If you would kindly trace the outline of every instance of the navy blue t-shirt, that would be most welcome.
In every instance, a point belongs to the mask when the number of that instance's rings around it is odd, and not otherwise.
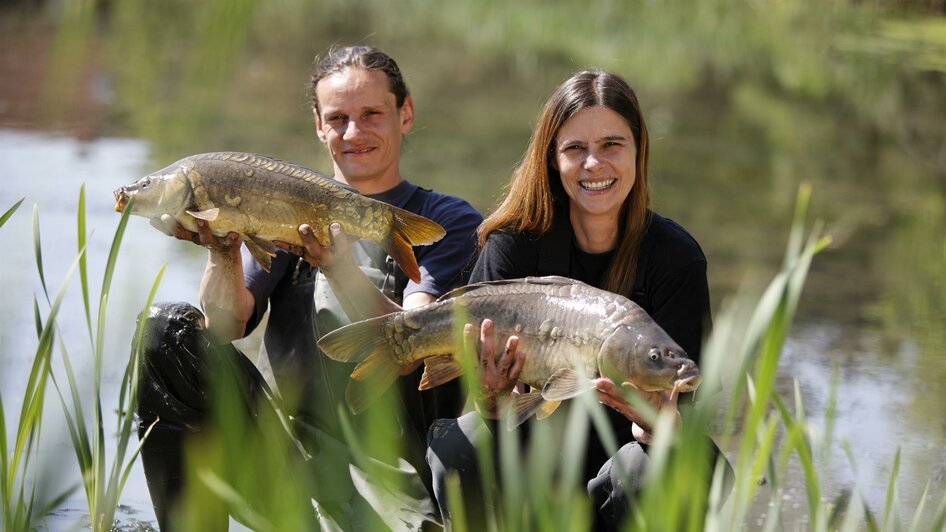
[[[255,299],[255,310],[247,324],[245,334],[251,334],[269,308],[269,319],[264,336],[264,348],[276,382],[282,390],[285,383],[312,387],[314,379],[328,379],[330,372],[322,371],[322,358],[318,352],[313,324],[315,313],[313,298],[317,270],[296,256],[280,250],[272,262],[270,272],[264,271],[248,253],[244,253],[244,280]],[[476,248],[475,232],[483,217],[466,201],[456,197],[429,191],[419,209],[412,205],[415,213],[435,221],[447,231],[440,241],[428,246],[413,247],[421,273],[420,284],[409,280],[404,290],[404,296],[417,292],[426,292],[437,298],[450,290],[466,283],[475,258]],[[403,181],[392,189],[368,197],[403,208],[417,189],[417,185]]]

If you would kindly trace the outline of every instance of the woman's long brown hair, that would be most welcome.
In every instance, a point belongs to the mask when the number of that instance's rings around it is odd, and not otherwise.
[[[605,289],[629,296],[633,288],[641,240],[646,229],[649,194],[647,179],[647,167],[649,138],[636,94],[626,81],[618,75],[596,70],[578,72],[559,86],[545,104],[522,161],[514,172],[501,203],[483,222],[478,229],[478,243],[482,247],[491,233],[498,230],[525,232],[541,235],[551,228],[557,204],[566,208],[568,202],[559,173],[553,166],[555,136],[564,123],[582,109],[598,106],[604,106],[620,114],[630,127],[637,147],[635,184],[621,209],[618,242],[607,275]],[[560,210],[567,216],[567,208]]]

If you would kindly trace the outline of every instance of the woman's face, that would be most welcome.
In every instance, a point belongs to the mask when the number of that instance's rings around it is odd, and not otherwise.
[[[583,109],[567,120],[560,128],[553,144],[554,152],[553,164],[560,174],[562,184],[569,198],[572,214],[580,216],[596,216],[607,215],[617,219],[622,205],[633,187],[636,179],[636,159],[637,149],[631,130],[622,116],[607,107],[597,106]]]

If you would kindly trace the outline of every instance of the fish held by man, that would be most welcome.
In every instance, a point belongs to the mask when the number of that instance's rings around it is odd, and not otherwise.
[[[565,277],[550,276],[480,283],[459,288],[424,306],[346,325],[322,337],[317,344],[328,357],[343,362],[359,362],[352,372],[346,393],[349,409],[356,414],[364,410],[395,381],[401,368],[420,360],[426,365],[419,389],[428,389],[461,376],[460,349],[455,337],[455,319],[479,325],[486,318],[493,319],[496,339],[519,336],[518,349],[527,355],[519,380],[530,385],[533,391],[516,397],[513,409],[520,423],[537,411],[540,418],[550,415],[562,402],[592,388],[591,378],[609,375],[618,385],[627,384],[647,392],[673,391],[679,393],[695,391],[701,379],[698,367],[640,306],[626,298]]]
[[[238,233],[253,257],[268,271],[276,250],[275,240],[302,247],[298,226],[309,224],[320,244],[330,244],[330,223],[339,223],[348,235],[377,242],[413,281],[420,281],[420,272],[411,246],[432,244],[444,236],[445,231],[439,224],[413,213],[360,195],[345,188],[333,180],[306,168],[258,155],[236,152],[216,152],[189,156],[114,192],[116,211],[122,212],[134,197],[133,214],[150,218],[157,228],[162,215],[169,214],[186,229],[197,233],[197,219],[204,219],[215,236],[224,236],[230,232]]]

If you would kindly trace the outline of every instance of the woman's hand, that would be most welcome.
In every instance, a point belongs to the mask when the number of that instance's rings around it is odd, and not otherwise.
[[[525,362],[525,354],[517,351],[519,338],[514,335],[509,337],[506,342],[504,351],[497,361],[494,355],[494,328],[492,320],[484,319],[480,327],[479,348],[479,354],[481,386],[481,393],[477,394],[476,401],[477,408],[483,417],[497,419],[500,413],[500,404],[513,390],[517,383]],[[475,328],[472,324],[466,324],[464,328],[464,347],[469,350],[473,349],[477,346]]]
[[[629,383],[625,383],[622,387],[618,387],[611,379],[604,377],[593,380],[599,401],[603,404],[612,408],[633,422],[634,426],[632,428],[635,438],[644,443],[648,443],[652,429],[651,425],[644,417],[641,412],[636,409],[624,398],[624,394],[621,388],[629,389],[648,402],[653,408],[659,412],[664,409],[672,409],[676,414],[676,422],[679,427],[680,421],[679,412],[676,411],[678,393],[676,388],[669,392],[646,392],[639,389]]]

